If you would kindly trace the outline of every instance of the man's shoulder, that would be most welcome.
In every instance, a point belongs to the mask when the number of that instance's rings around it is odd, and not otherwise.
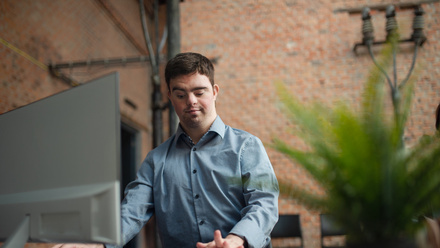
[[[246,140],[251,139],[259,140],[260,139],[256,136],[247,131],[237,128],[232,127],[227,125],[225,125],[225,137],[228,138],[237,138],[242,140]]]
[[[152,158],[156,156],[161,156],[165,153],[168,152],[170,146],[174,140],[175,139],[175,135],[174,135],[170,137],[165,141],[159,145],[155,148],[154,148],[147,154],[147,158]]]
[[[242,129],[232,127],[228,125],[225,125],[225,129],[233,134],[238,135],[243,135],[248,136],[253,135],[247,131],[246,131]]]

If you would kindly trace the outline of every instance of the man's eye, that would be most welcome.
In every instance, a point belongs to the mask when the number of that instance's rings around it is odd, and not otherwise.
[[[197,96],[201,96],[205,93],[203,92],[198,92],[194,94]]]
[[[177,98],[181,99],[185,96],[183,95],[177,95],[176,94]]]

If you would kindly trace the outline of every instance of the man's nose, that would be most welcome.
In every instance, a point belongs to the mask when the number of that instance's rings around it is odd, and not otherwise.
[[[193,94],[189,94],[187,100],[187,104],[190,105],[194,105],[197,101],[197,97]]]

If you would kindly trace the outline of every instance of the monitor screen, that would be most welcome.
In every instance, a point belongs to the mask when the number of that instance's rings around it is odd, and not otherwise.
[[[119,102],[119,75],[114,73],[0,115],[0,241],[13,242],[19,240],[25,242],[86,242],[119,244],[121,240],[120,215],[120,125]],[[12,238],[20,234],[21,238]]]

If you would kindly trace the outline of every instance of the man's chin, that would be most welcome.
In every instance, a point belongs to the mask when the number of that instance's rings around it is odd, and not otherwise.
[[[184,121],[185,125],[186,126],[190,128],[197,128],[201,126],[201,122],[199,118],[197,117],[195,118],[189,118]]]

